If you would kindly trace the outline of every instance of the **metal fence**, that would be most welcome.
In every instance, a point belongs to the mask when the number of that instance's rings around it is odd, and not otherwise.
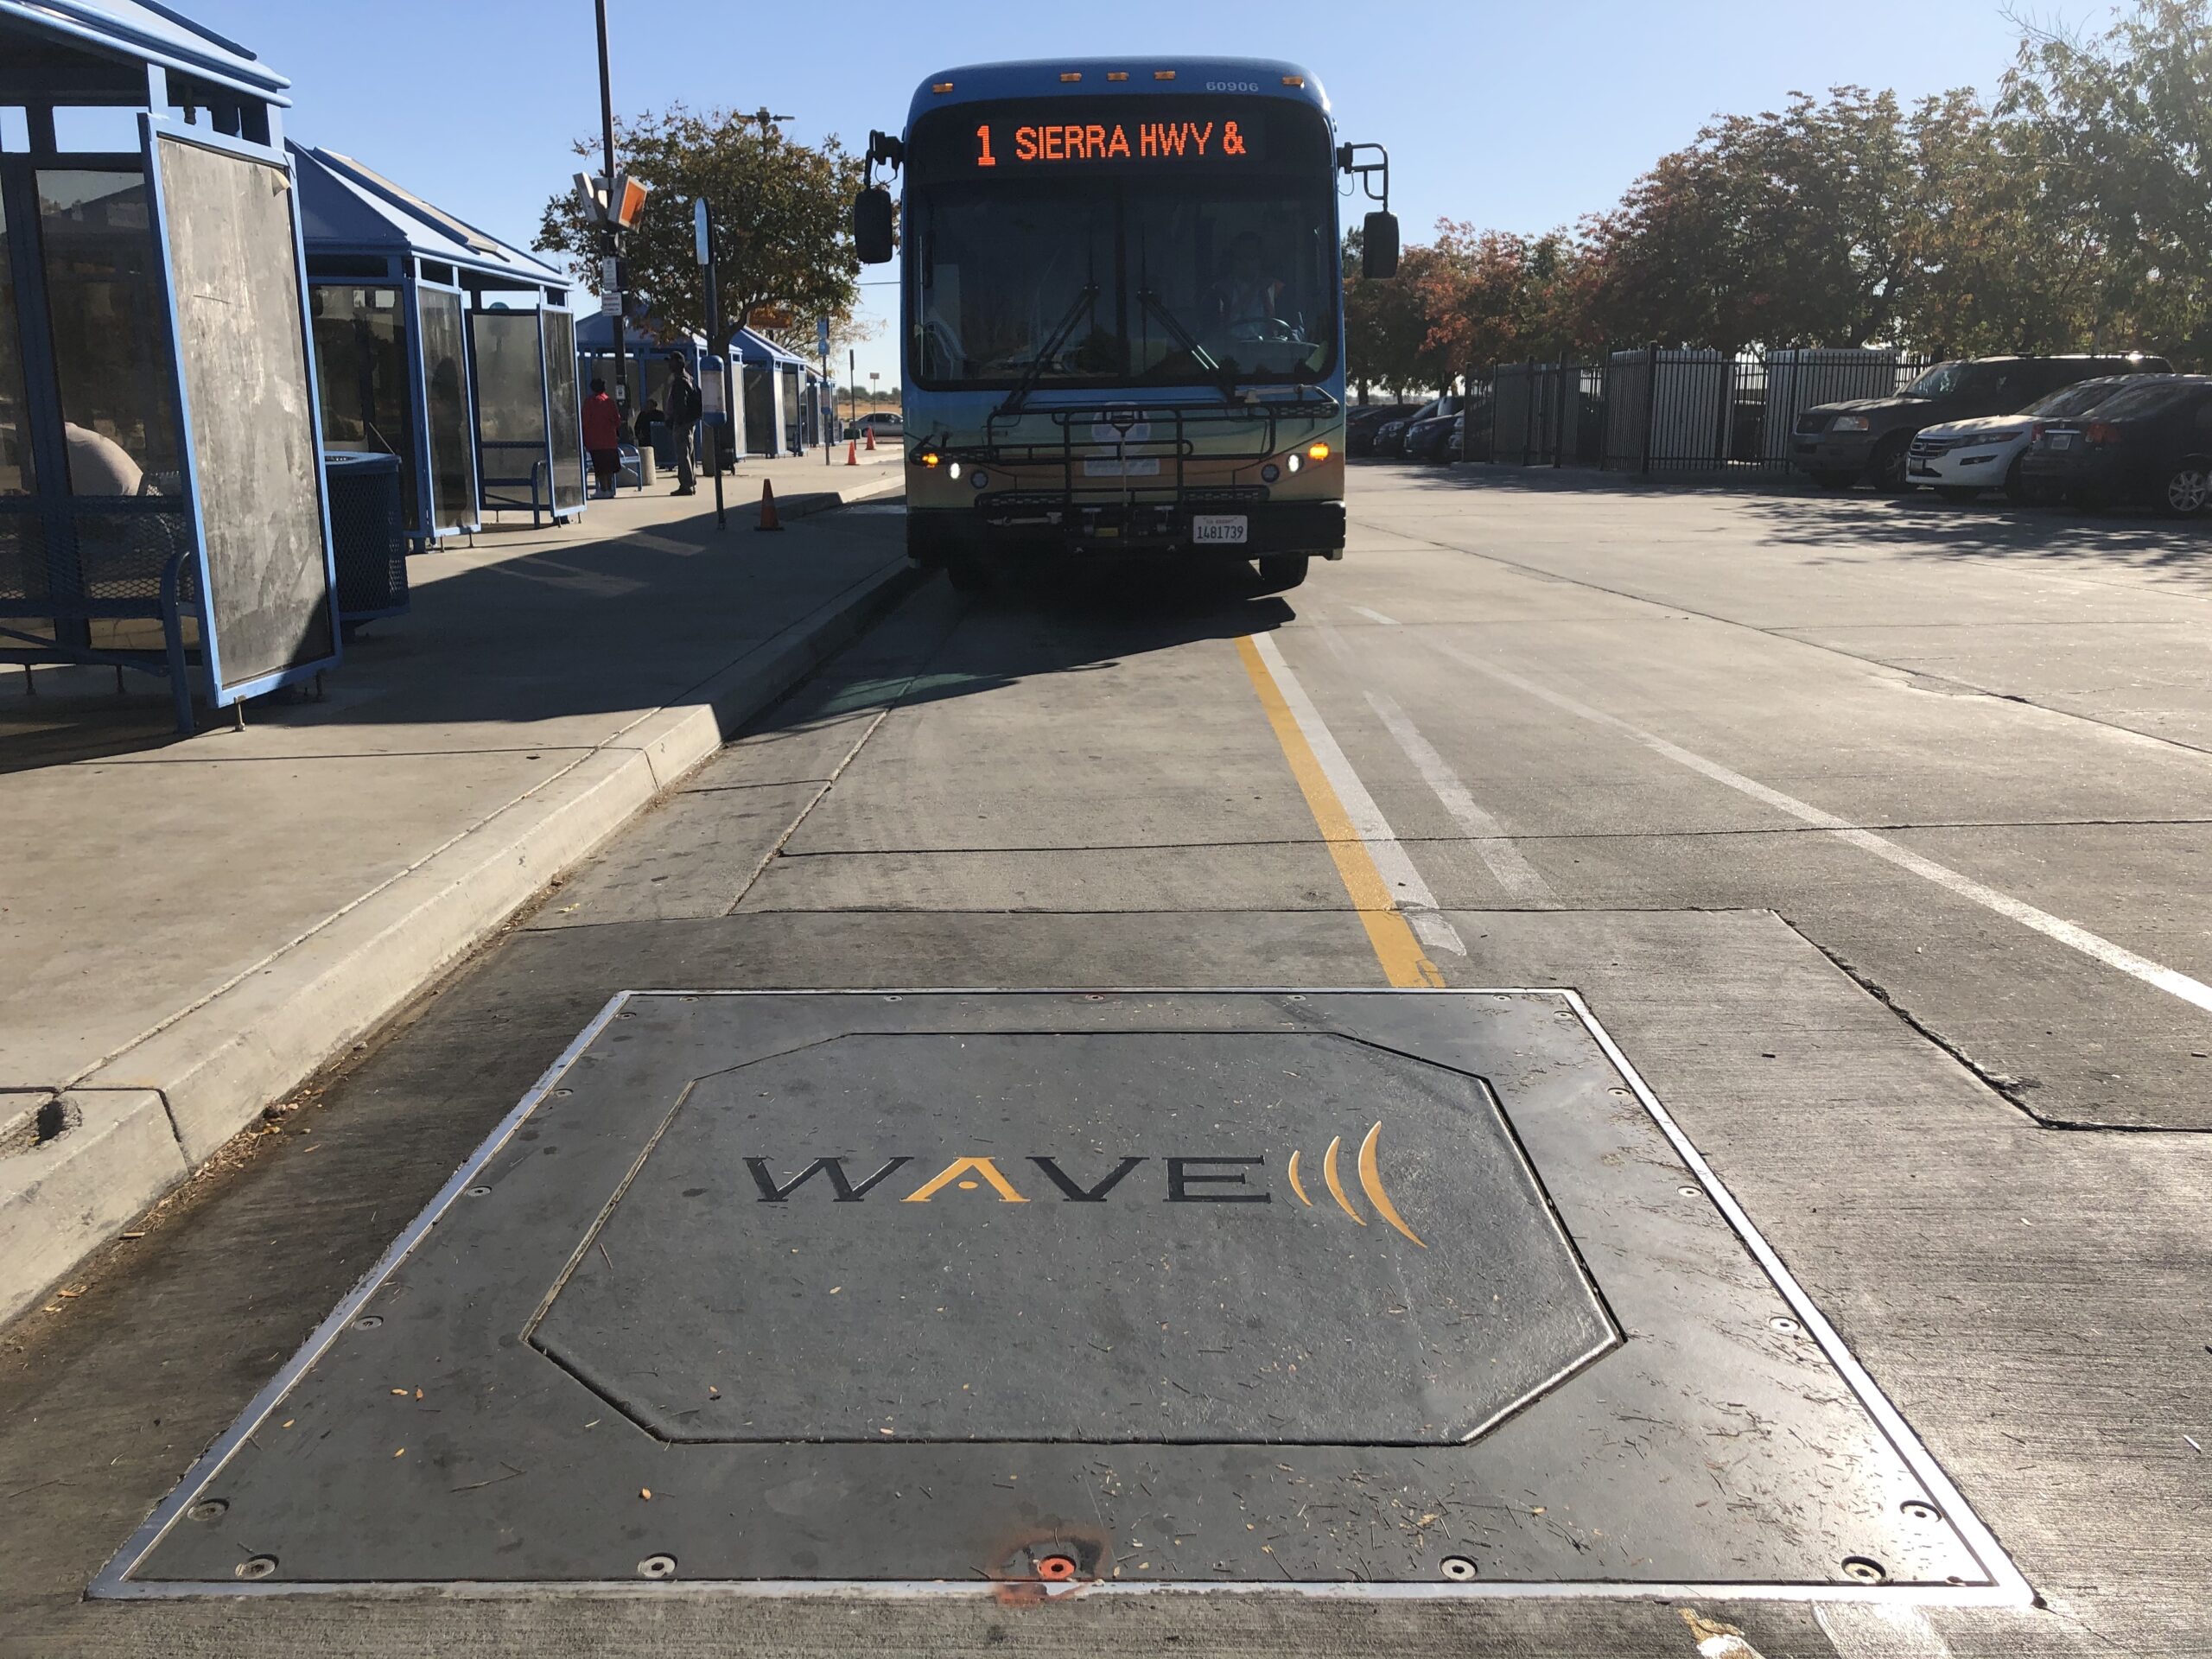
[[[1578,466],[1641,473],[1783,472],[1789,466],[1789,432],[1799,413],[1824,403],[1891,395],[1926,370],[1928,359],[1884,350],[1780,350],[1761,353],[1649,347],[1608,353],[1591,362],[1503,364],[1470,378],[1465,457],[1523,466]]]

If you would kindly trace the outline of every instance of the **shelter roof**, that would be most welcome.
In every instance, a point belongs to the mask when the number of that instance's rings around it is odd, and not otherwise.
[[[327,149],[311,149],[289,145],[299,170],[303,236],[308,246],[404,249],[421,257],[460,265],[477,272],[510,276],[524,285],[569,287],[572,280],[567,274],[447,213],[350,157]]]
[[[251,50],[152,0],[0,0],[0,18],[94,48],[104,48],[248,93],[273,105],[286,105],[289,100],[281,95],[290,81],[259,61]]]

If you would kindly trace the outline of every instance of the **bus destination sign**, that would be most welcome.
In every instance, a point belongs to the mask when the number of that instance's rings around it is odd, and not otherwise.
[[[977,168],[1093,162],[1157,163],[1164,167],[1255,162],[1261,159],[1260,125],[1247,118],[1121,120],[1103,122],[995,120],[973,129],[973,165]]]

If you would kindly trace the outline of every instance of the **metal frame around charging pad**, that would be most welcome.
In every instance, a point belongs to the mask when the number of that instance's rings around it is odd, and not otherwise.
[[[1573,991],[1509,990],[625,992],[609,1002],[92,1584],[95,1597],[291,1593],[1039,1594],[1268,1591],[1312,1596],[1687,1596],[2025,1605],[2031,1593],[2000,1548]]]

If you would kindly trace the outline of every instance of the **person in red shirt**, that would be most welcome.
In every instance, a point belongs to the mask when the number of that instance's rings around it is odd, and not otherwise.
[[[601,499],[613,499],[616,494],[619,473],[621,422],[619,409],[601,378],[590,381],[590,394],[582,410],[582,434]]]

